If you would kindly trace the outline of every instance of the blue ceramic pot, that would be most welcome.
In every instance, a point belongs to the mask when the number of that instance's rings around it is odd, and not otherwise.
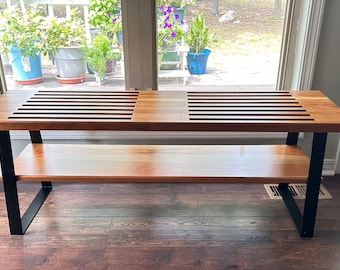
[[[207,49],[203,49],[203,51],[199,53],[188,52],[187,57],[187,64],[190,74],[204,74],[206,71],[206,67],[208,58],[211,52],[211,50]]]

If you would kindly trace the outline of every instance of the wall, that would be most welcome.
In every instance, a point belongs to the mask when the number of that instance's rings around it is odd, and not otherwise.
[[[327,0],[325,6],[323,21],[316,63],[312,88],[321,90],[339,106],[340,106],[340,53],[338,52],[340,48],[340,18],[339,14],[340,10],[340,0]],[[329,134],[325,159],[335,159],[338,151],[338,146],[340,135],[338,134]],[[337,173],[340,173],[340,166],[338,165]]]
[[[325,93],[336,103],[340,106],[340,93],[339,89],[340,85],[340,55],[338,51],[340,47],[340,27],[339,29],[340,19],[339,15],[340,9],[340,0],[327,0],[325,6],[323,21],[317,57],[313,83],[313,89],[320,89]]]

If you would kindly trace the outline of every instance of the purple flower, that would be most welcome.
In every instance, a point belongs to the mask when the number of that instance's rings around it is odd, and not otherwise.
[[[160,6],[159,9],[161,11],[159,15],[160,15],[159,20],[160,18],[159,33],[159,39],[161,40],[172,39],[176,40],[181,37],[182,33],[181,27],[184,23],[182,19],[181,21],[179,15],[174,13],[175,8],[171,6]]]

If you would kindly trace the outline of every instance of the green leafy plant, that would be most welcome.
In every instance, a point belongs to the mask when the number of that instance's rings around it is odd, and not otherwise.
[[[85,45],[86,41],[85,31],[84,24],[83,20],[78,16],[78,9],[71,9],[71,16],[67,18],[55,18],[55,17],[47,19],[44,26],[45,30],[42,36],[42,41],[44,42],[45,48],[44,52],[55,51],[59,48],[64,47],[81,47]]]
[[[108,60],[116,60],[120,59],[121,55],[120,51],[115,50],[112,46],[110,38],[105,34],[99,33],[93,40],[91,45],[85,47],[84,52],[85,50],[85,55],[88,59],[88,64],[94,71],[98,73],[100,77],[104,77],[106,69],[106,65]]]
[[[198,53],[202,52],[203,49],[207,47],[208,44],[210,39],[209,34],[209,28],[206,24],[205,19],[205,14],[202,12],[197,12],[193,18],[188,32],[185,36],[185,40],[186,42],[189,46],[191,52]]]
[[[18,7],[14,6],[10,6],[6,9],[0,12],[0,50],[3,52],[8,52],[10,47],[16,45],[20,50],[23,55],[27,56],[31,56],[35,53],[40,53],[44,47],[42,41],[41,43],[42,37],[43,29],[42,29],[44,18],[41,11],[36,6],[32,5],[24,12],[20,11]]]
[[[120,11],[120,0],[90,0],[89,5],[89,23],[94,27],[98,27],[102,33],[105,33],[109,35],[113,35],[118,32],[122,30],[122,23]]]

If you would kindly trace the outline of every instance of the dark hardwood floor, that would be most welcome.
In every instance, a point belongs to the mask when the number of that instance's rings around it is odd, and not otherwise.
[[[70,184],[54,184],[54,189],[24,236],[11,236],[9,232],[2,186],[0,190],[0,269],[130,269],[262,269],[340,269],[340,214],[338,210],[340,203],[340,177],[326,177],[323,184],[332,195],[332,199],[319,200],[316,228],[314,238],[300,238],[282,201],[269,199],[263,185],[253,184]],[[30,202],[38,188],[38,184],[19,183],[20,197],[23,209]]]

